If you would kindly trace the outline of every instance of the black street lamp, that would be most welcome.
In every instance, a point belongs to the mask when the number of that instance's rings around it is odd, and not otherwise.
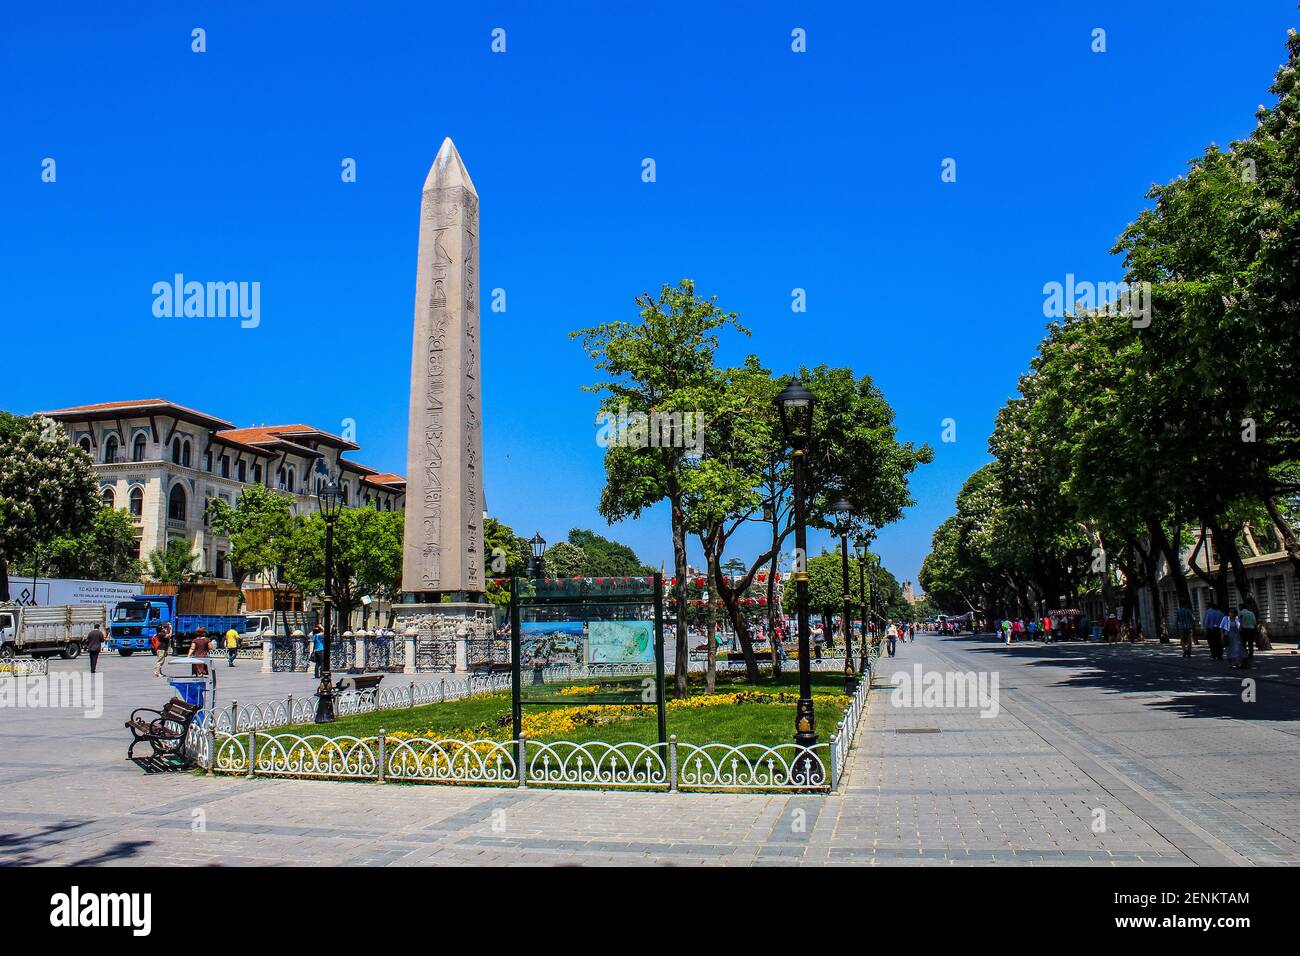
[[[332,635],[333,527],[342,506],[342,493],[336,479],[327,476],[318,489],[318,501],[325,524],[324,611],[324,657],[321,680],[317,694],[318,701],[315,719],[317,723],[332,722],[335,718],[335,691],[332,681]]]
[[[812,701],[810,672],[809,577],[807,569],[807,543],[805,521],[805,451],[811,437],[814,403],[814,396],[796,376],[773,400],[778,409],[785,443],[793,451],[793,500],[796,554],[793,576],[795,583],[799,657],[799,697],[796,708],[794,742],[804,747],[816,746],[817,741],[814,706]],[[811,771],[812,764],[809,760],[804,766]]]
[[[864,533],[855,538],[859,575],[859,588],[863,615],[861,623],[860,640],[860,653],[859,674],[865,674],[867,668],[870,612],[867,601],[867,594],[865,576],[865,567],[870,537]]]
[[[846,499],[841,496],[831,507],[835,528],[841,539],[843,611],[843,623],[845,643],[844,677],[846,694],[851,696],[857,691],[857,683],[853,661],[851,619],[851,596],[849,573],[848,536],[853,527],[853,505]]]
[[[545,564],[544,555],[547,541],[537,532],[529,542],[532,552],[529,564],[529,576],[535,578],[543,578],[545,573]]]

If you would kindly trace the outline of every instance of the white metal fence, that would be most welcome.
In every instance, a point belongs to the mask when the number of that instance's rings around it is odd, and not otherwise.
[[[234,701],[211,718],[206,712],[192,725],[186,749],[198,765],[215,773],[262,777],[278,777],[531,787],[716,791],[827,791],[837,786],[865,709],[870,686],[868,670],[828,743],[807,748],[794,744],[697,744],[679,741],[674,734],[667,743],[568,741],[439,739],[390,734],[383,728],[374,736],[276,733],[274,728],[313,720],[315,697],[292,698],[243,706]],[[493,674],[458,680],[417,683],[341,694],[335,701],[339,716],[451,701],[510,688],[510,674]],[[647,665],[598,665],[548,668],[550,681],[645,673]]]
[[[5,659],[0,657],[0,676],[43,676],[48,674],[48,660],[44,658],[28,657],[15,657]]]

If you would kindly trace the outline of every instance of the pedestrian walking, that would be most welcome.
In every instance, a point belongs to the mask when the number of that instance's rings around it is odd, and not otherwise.
[[[325,648],[322,626],[318,624],[313,627],[311,634],[312,648],[310,659],[314,665],[314,679],[320,679],[323,673]]]
[[[98,661],[105,638],[103,631],[96,624],[86,636],[85,646],[87,651],[90,665],[90,673],[96,673]]]
[[[190,653],[191,658],[199,659],[203,662],[197,662],[192,665],[192,676],[205,676],[209,674],[207,660],[212,643],[204,627],[199,627],[191,644]]]
[[[1194,619],[1192,610],[1184,604],[1180,604],[1176,611],[1175,618],[1175,627],[1182,649],[1184,658],[1190,658],[1192,654]]]
[[[1249,605],[1243,604],[1238,616],[1240,626],[1241,636],[1245,651],[1244,667],[1249,668],[1253,666],[1253,658],[1259,638],[1257,615]]]
[[[1241,668],[1245,666],[1246,654],[1242,637],[1242,631],[1237,608],[1231,607],[1228,613],[1223,619],[1221,625],[1227,657],[1231,668]]]
[[[239,638],[238,633],[233,626],[225,633],[225,647],[228,659],[228,667],[234,667],[239,644]]]
[[[154,676],[159,678],[167,658],[170,645],[170,627],[166,624],[161,624],[156,627],[154,637],[151,643],[156,657]]]
[[[1214,602],[1210,602],[1203,616],[1202,624],[1212,660],[1221,660],[1223,656],[1223,642],[1222,623],[1225,616]]]
[[[894,623],[890,622],[886,629],[887,652],[889,657],[895,657],[896,649],[896,643],[898,635],[898,629]]]

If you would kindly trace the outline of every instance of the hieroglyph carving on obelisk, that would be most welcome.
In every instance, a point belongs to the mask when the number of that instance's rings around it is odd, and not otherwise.
[[[420,220],[410,400],[403,575],[404,592],[484,592],[482,517],[483,504],[480,373],[478,195],[451,138],[444,140],[424,185]]]

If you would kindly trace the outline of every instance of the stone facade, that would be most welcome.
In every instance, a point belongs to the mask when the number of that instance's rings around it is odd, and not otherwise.
[[[175,539],[187,540],[201,557],[200,568],[210,576],[229,579],[228,541],[212,532],[205,519],[207,499],[219,498],[233,505],[244,488],[258,483],[291,497],[295,513],[308,514],[318,509],[314,469],[317,459],[339,475],[347,504],[366,504],[387,510],[403,509],[405,485],[401,476],[382,473],[342,457],[359,446],[345,439],[303,424],[236,429],[229,421],[158,398],[65,408],[39,413],[61,424],[70,441],[90,454],[104,505],[129,510],[137,527],[141,559]]]

